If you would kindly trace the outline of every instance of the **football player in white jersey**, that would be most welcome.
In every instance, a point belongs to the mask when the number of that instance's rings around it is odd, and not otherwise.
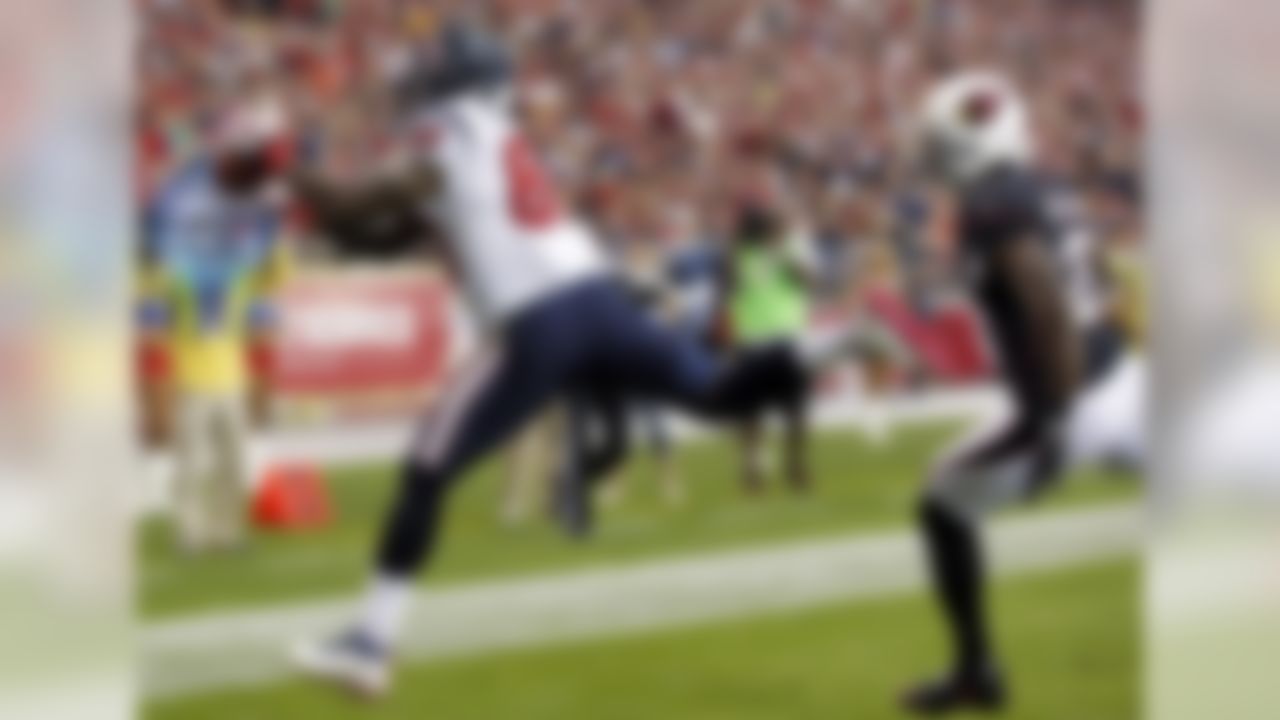
[[[335,637],[299,646],[294,658],[305,672],[372,696],[389,688],[391,654],[410,603],[414,578],[430,556],[450,485],[483,455],[508,438],[551,399],[571,393],[604,391],[671,402],[711,418],[736,418],[772,403],[785,403],[807,390],[809,374],[856,342],[856,329],[751,349],[728,359],[719,359],[687,335],[662,326],[630,296],[605,259],[590,231],[566,208],[513,119],[511,63],[501,45],[474,29],[453,25],[443,31],[436,56],[413,73],[401,93],[410,108],[409,138],[418,160],[396,177],[364,188],[335,188],[313,177],[298,182],[299,196],[310,203],[335,243],[348,252],[391,252],[422,244],[424,224],[438,228],[434,243],[461,283],[487,336],[486,348],[449,380],[422,422],[404,466],[399,494],[387,519],[368,591],[354,623]]]
[[[952,634],[955,664],[941,678],[911,689],[902,700],[909,711],[929,715],[971,709],[999,710],[1006,702],[1006,689],[987,630],[984,604],[985,574],[978,525],[989,512],[1041,493],[1072,464],[1123,460],[1131,466],[1141,465],[1145,386],[1144,364],[1128,347],[1115,317],[1109,312],[1108,287],[1090,237],[1072,217],[1060,194],[1035,169],[1030,125],[1018,94],[1009,81],[994,72],[968,71],[942,81],[927,95],[922,113],[919,154],[930,175],[951,189],[958,203],[958,255],[975,305],[983,318],[1002,368],[1002,383],[1011,400],[1012,411],[963,440],[935,467],[920,504],[920,520],[937,596]]]

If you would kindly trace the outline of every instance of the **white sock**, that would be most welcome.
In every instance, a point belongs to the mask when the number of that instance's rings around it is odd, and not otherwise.
[[[409,579],[378,576],[371,583],[366,593],[359,620],[359,629],[367,634],[372,639],[384,647],[389,648],[395,645],[407,616],[412,596],[413,585]]]

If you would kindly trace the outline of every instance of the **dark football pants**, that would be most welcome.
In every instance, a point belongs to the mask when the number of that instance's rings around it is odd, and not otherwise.
[[[806,390],[806,375],[792,347],[782,344],[753,348],[721,362],[710,351],[684,334],[662,326],[635,303],[614,279],[597,279],[563,290],[512,319],[496,343],[466,364],[446,385],[429,409],[416,434],[397,497],[385,527],[378,559],[380,571],[396,577],[416,573],[433,548],[448,488],[480,458],[510,437],[552,399],[585,388],[609,388],[622,396],[650,398],[672,403],[710,419],[734,419],[775,404],[788,404]]]

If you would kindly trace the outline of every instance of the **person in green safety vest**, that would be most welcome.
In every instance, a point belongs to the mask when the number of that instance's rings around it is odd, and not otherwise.
[[[804,233],[788,231],[775,208],[764,200],[752,199],[743,203],[739,210],[730,251],[726,307],[733,343],[739,347],[770,342],[796,335],[805,329],[809,321],[811,289],[818,263]],[[801,402],[782,411],[784,430],[784,465],[787,482],[794,491],[804,491],[809,487],[807,406]],[[740,430],[743,489],[751,495],[763,491],[768,468],[767,444],[762,440],[766,417],[758,416],[743,421]]]

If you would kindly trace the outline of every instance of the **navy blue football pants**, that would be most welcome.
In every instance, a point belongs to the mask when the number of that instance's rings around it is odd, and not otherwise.
[[[408,576],[418,571],[434,545],[447,490],[477,460],[509,438],[553,399],[577,393],[602,392],[670,403],[708,419],[738,419],[775,405],[790,403],[806,391],[807,377],[792,347],[786,344],[756,347],[722,359],[688,335],[659,324],[611,277],[581,282],[542,301],[512,319],[490,348],[466,364],[441,390],[418,429],[396,499],[386,523],[378,558],[379,571],[390,576]]]

